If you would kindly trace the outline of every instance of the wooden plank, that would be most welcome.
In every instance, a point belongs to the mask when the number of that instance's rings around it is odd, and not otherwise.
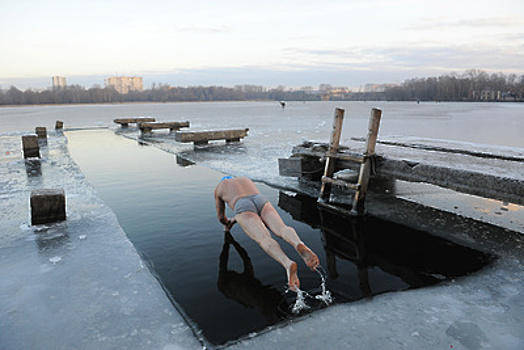
[[[352,210],[359,214],[363,214],[365,202],[371,171],[371,159],[368,157],[374,155],[382,111],[377,108],[372,108],[368,129],[366,150],[364,154],[366,158],[360,169],[359,179],[358,182],[360,189],[355,194],[353,202]]]
[[[227,142],[240,141],[240,139],[246,137],[248,134],[249,128],[243,129],[224,130],[208,131],[177,131],[175,134],[175,140],[178,142],[193,142],[196,144],[204,144],[212,140],[226,140]]]
[[[181,128],[190,126],[190,122],[188,121],[180,121],[178,122],[142,122],[138,124],[140,129],[143,133],[150,132],[154,129],[167,129],[167,127],[170,131],[178,130]]]
[[[336,108],[334,116],[332,131],[330,138],[330,144],[328,154],[335,154],[338,152],[341,134],[343,121],[344,117],[344,109]],[[332,157],[328,157],[326,161],[324,173],[324,177],[332,178],[335,168],[335,161]],[[321,187],[319,197],[324,200],[330,197],[330,184],[323,181]]]
[[[156,121],[155,118],[149,117],[137,117],[133,118],[117,118],[113,120],[113,122],[119,124],[124,127],[128,126],[128,124],[133,123],[150,122],[154,122]]]
[[[347,208],[336,205],[330,204],[331,203],[324,201],[326,200],[319,199],[317,203],[320,206],[327,209],[339,214],[350,217],[354,217],[355,216],[355,212],[354,211]]]
[[[360,155],[353,155],[349,154],[339,153],[334,154],[328,151],[326,154],[327,157],[333,158],[339,160],[351,161],[353,162],[360,163],[364,163],[365,159],[365,157]]]
[[[349,189],[358,191],[360,188],[360,184],[356,184],[348,182],[344,180],[338,180],[333,178],[327,177],[323,176],[325,177],[322,177],[322,182],[325,183],[330,184]]]

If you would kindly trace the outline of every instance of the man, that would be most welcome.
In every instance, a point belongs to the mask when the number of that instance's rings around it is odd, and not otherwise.
[[[249,179],[244,177],[236,178],[229,176],[224,176],[220,181],[215,190],[216,209],[218,219],[225,227],[228,232],[237,221],[249,237],[259,244],[266,253],[283,266],[287,275],[289,288],[296,292],[300,286],[297,271],[297,264],[284,253],[277,241],[272,238],[269,230],[293,246],[311,270],[315,270],[319,264],[319,260],[316,254],[303,243],[293,228],[286,225],[277,212],[266,197],[262,195],[254,183]],[[225,203],[235,211],[235,217],[230,220],[225,216]]]

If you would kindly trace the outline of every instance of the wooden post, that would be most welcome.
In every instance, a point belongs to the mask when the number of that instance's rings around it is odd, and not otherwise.
[[[360,169],[358,184],[360,188],[355,194],[352,209],[352,214],[361,215],[364,213],[365,207],[365,201],[371,170],[371,157],[374,155],[382,111],[377,108],[372,108],[368,129],[366,148],[364,155],[366,158]]]
[[[37,134],[38,139],[45,139],[47,138],[47,134],[46,127],[36,127],[35,130],[36,136]]]
[[[22,142],[23,148],[24,158],[34,158],[32,157],[40,158],[40,150],[37,136],[35,135],[25,135],[23,136],[22,137]]]
[[[30,203],[31,209],[31,221],[32,225],[36,225],[55,222],[58,221],[62,221],[66,219],[66,203],[64,189],[40,189],[31,191]]]
[[[40,145],[44,146],[47,145],[47,132],[46,127],[36,127],[35,130],[35,132],[37,136],[39,144]]]
[[[330,146],[328,151],[324,173],[324,178],[331,178],[334,172],[336,163],[336,158],[329,156],[338,152],[341,134],[344,115],[345,110],[340,108],[336,108],[334,116],[332,132],[330,138]],[[323,178],[320,193],[319,200],[324,201],[328,200],[331,192],[331,183],[326,182]]]

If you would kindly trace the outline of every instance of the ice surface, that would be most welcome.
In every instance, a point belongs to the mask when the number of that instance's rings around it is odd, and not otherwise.
[[[373,299],[350,304],[338,305],[319,311],[290,325],[235,344],[231,349],[275,349],[297,348],[297,344],[312,349],[330,348],[337,349],[478,349],[486,348],[501,349],[522,349],[524,345],[524,336],[522,329],[524,315],[523,278],[522,260],[508,259],[498,263],[487,271],[467,278],[459,282],[451,282],[434,287],[378,296]]]
[[[379,143],[383,141],[387,142],[400,143],[408,145],[428,147],[437,147],[450,150],[461,151],[465,150],[488,155],[494,155],[502,157],[512,157],[518,159],[524,160],[524,149],[519,147],[514,147],[495,145],[488,145],[476,143],[453,140],[435,139],[410,136],[397,136],[391,135],[383,138],[379,138]]]
[[[113,212],[105,205],[87,183],[69,156],[65,137],[49,136],[47,147],[42,148],[42,159],[38,161],[38,172],[29,171],[20,151],[20,135],[0,136],[2,151],[0,158],[0,195],[1,199],[0,230],[0,349],[113,349],[117,348],[140,349],[177,349],[202,347],[183,317],[177,312],[120,227]],[[40,188],[63,188],[66,194],[67,221],[37,226],[30,226],[29,198],[31,190]]]
[[[70,159],[63,138],[50,137],[39,167],[27,168],[20,151],[20,132],[14,131],[0,137],[0,349],[40,348],[127,348],[172,349],[201,347],[187,324],[171,305],[126,238],[111,211],[99,198]],[[458,217],[447,223],[438,212],[418,222],[420,227],[437,226],[443,235],[457,242],[496,254],[501,258],[489,267],[473,275],[433,287],[387,294],[350,304],[331,306],[292,322],[254,334],[229,347],[235,349],[349,349],[478,349],[524,349],[524,245],[521,237],[506,231],[495,234],[484,226]],[[109,126],[113,117],[139,114],[171,117],[174,109],[199,116],[191,119],[193,129],[213,128],[219,122],[223,128],[249,126],[251,135],[238,144],[215,144],[195,151],[191,145],[178,145],[160,136],[146,141],[173,153],[179,152],[202,165],[235,175],[244,175],[285,188],[301,190],[296,179],[279,177],[277,158],[289,156],[292,147],[304,140],[327,140],[334,105],[328,105],[324,114],[302,118],[300,107],[288,105],[277,121],[249,114],[266,106],[252,103],[243,106],[241,117],[250,116],[243,124],[241,118],[225,118],[221,113],[229,113],[228,104],[198,105],[202,111],[194,112],[193,104],[132,105],[121,111],[115,106],[91,107],[80,116],[81,121],[66,120],[66,124],[81,125],[96,112],[96,123]],[[418,131],[408,131],[414,134],[433,138],[437,123],[443,124],[450,137],[475,142],[477,137],[498,132],[503,140],[507,133],[475,123],[481,113],[493,113],[494,104],[461,104],[459,110],[450,104],[432,104],[442,118],[426,118]],[[68,220],[63,223],[34,227],[29,224],[29,193],[33,188],[60,187],[66,190]],[[416,121],[419,111],[409,112],[406,105],[390,103],[383,107],[385,113],[380,135],[395,134],[406,125],[400,118]],[[364,136],[371,105],[363,104],[348,107],[364,114],[352,124],[345,123],[342,143],[351,136]],[[64,107],[37,120],[52,121],[79,114],[79,107]],[[391,218],[402,221],[412,220],[417,213],[409,210],[403,213],[391,212]],[[510,130],[517,141],[523,127],[520,122]],[[37,113],[36,107],[12,109],[17,113]],[[125,136],[136,137],[139,131],[130,129]],[[504,108],[523,108],[514,104],[503,104]],[[361,132],[346,132],[356,125]],[[9,130],[21,130],[11,122]],[[461,113],[469,113],[464,119],[456,117]],[[513,145],[522,146],[522,138]],[[26,125],[35,126],[33,119]]]

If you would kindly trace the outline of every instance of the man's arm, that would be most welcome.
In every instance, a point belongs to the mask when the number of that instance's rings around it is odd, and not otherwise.
[[[215,193],[216,210],[218,219],[225,227],[225,231],[229,231],[236,222],[235,218],[229,220],[225,214],[226,208],[226,206],[225,201],[222,200],[218,194],[218,192],[216,188]]]
[[[216,208],[217,216],[218,220],[224,225],[227,226],[229,222],[229,221],[225,214],[225,202],[215,193]]]

